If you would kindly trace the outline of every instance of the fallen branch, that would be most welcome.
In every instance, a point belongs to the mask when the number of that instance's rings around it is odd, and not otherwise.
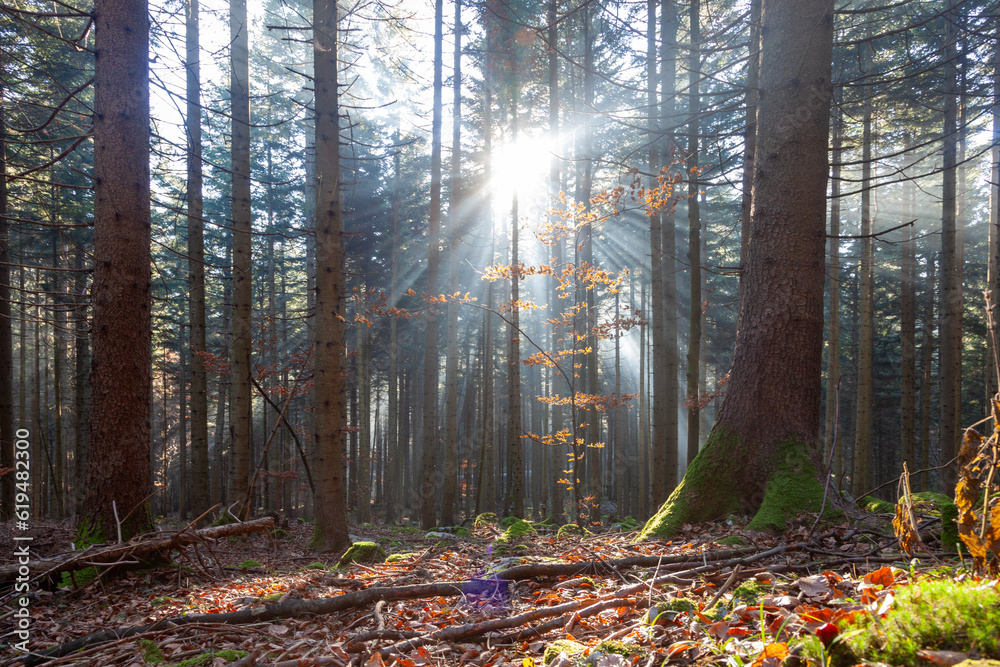
[[[56,561],[50,559],[30,561],[26,563],[0,566],[0,585],[11,583],[23,575],[21,568],[27,567],[33,580],[55,576],[63,572],[83,569],[92,566],[114,565],[126,559],[132,560],[158,553],[165,553],[187,545],[272,528],[275,521],[270,517],[265,517],[257,520],[211,527],[192,532],[187,530],[161,537],[107,547],[93,547],[81,552],[67,554]]]

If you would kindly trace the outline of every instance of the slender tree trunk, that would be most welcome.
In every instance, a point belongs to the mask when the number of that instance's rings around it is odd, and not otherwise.
[[[399,441],[399,389],[400,383],[398,357],[398,318],[390,315],[389,324],[388,374],[388,409],[387,418],[388,424],[386,492],[386,524],[392,525],[400,514],[397,506],[401,499],[400,489],[402,466],[402,454]],[[394,166],[392,210],[392,239],[390,285],[390,297],[393,307],[398,306],[399,223],[400,209],[400,161],[399,133],[398,128],[393,136],[395,150],[393,162]]]
[[[178,428],[179,441],[178,454],[179,469],[178,474],[178,509],[179,517],[183,520],[187,520],[189,511],[188,494],[189,489],[188,480],[187,413],[188,398],[187,393],[187,366],[185,356],[183,352],[186,348],[185,326],[181,323],[178,344],[179,355],[178,388],[179,419]]]
[[[961,379],[961,292],[958,263],[956,211],[957,157],[957,113],[958,97],[956,0],[947,0],[944,21],[945,61],[943,66],[944,92],[942,216],[941,242],[940,327],[941,334],[939,362],[940,398],[940,412],[939,431],[941,464],[945,465],[940,478],[942,491],[951,493],[957,477],[955,465],[950,461],[956,456],[958,442],[961,437],[961,396],[959,391]]]
[[[65,516],[66,508],[65,464],[67,459],[65,450],[62,407],[63,399],[63,368],[65,353],[65,344],[63,332],[65,328],[65,305],[62,292],[63,286],[61,272],[57,270],[53,275],[52,285],[54,318],[53,331],[53,389],[54,399],[52,404],[54,425],[54,441],[55,449],[52,463],[54,471],[53,489],[55,506],[52,514],[53,518],[61,519]],[[52,266],[58,269],[62,267],[61,240],[59,228],[53,228],[52,247]],[[57,197],[55,218],[60,218],[58,201]]]
[[[251,367],[252,335],[252,274],[250,162],[250,114],[248,44],[248,24],[246,0],[230,0],[232,135],[232,229],[233,277],[231,389],[229,500],[243,504],[248,489],[252,432]],[[246,504],[235,507],[233,513],[241,519],[248,518],[253,502],[247,498]]]
[[[688,147],[687,165],[688,177],[688,197],[687,202],[689,233],[688,255],[690,276],[689,327],[686,376],[687,384],[687,444],[686,459],[689,466],[697,455],[700,442],[700,393],[700,365],[702,328],[701,249],[701,230],[698,181],[699,177],[699,162],[698,158],[700,98],[699,89],[700,67],[700,0],[691,0],[689,7],[690,47],[688,64],[689,76],[688,94],[689,98]]]
[[[901,247],[900,324],[901,356],[900,360],[901,396],[901,447],[902,461],[907,465],[909,470],[918,470],[918,462],[915,457],[916,449],[916,425],[917,421],[916,400],[916,323],[914,239],[910,229],[904,229]],[[906,220],[913,220],[915,212],[914,201],[914,189],[912,184],[907,184],[904,196],[906,200]],[[912,141],[907,133],[904,139],[904,149],[909,149]]]
[[[75,363],[74,430],[75,434],[74,471],[74,514],[79,517],[84,514],[86,495],[86,462],[89,454],[91,419],[90,369],[91,363],[89,327],[86,303],[78,303],[76,308]],[[85,254],[82,248],[77,247],[74,256],[76,274],[74,289],[77,299],[82,299],[87,292],[87,278],[85,262]],[[22,339],[22,354],[24,349]]]
[[[843,127],[843,119],[839,104],[834,109],[832,122],[830,224],[829,222],[830,247],[827,265],[827,280],[829,299],[829,329],[827,351],[827,396],[824,426],[824,452],[828,459],[833,447],[837,447],[832,472],[835,478],[839,480],[843,471],[843,445],[834,442],[834,434],[838,431],[836,422],[838,411],[838,387],[841,378],[840,353],[840,245],[841,213],[840,191]]]
[[[496,512],[496,457],[494,443],[494,369],[493,333],[494,284],[490,280],[486,286],[486,308],[483,315],[482,376],[482,406],[481,439],[475,509],[476,514]],[[483,166],[485,183],[491,183],[492,135],[492,98],[490,70],[485,71],[484,100],[484,155]],[[489,264],[493,264],[495,253],[495,228],[493,224],[492,209],[493,202],[490,188],[488,184],[484,190],[484,220],[490,239]],[[488,45],[493,41],[487,36]]]
[[[507,498],[506,506],[515,517],[524,519],[524,470],[521,419],[521,385],[519,335],[519,321],[520,278],[518,198],[515,188],[511,204],[511,232],[510,243],[511,253],[510,322],[508,326],[508,410],[507,431],[508,459],[509,464]],[[515,83],[512,104],[512,142],[516,144],[518,133],[518,108],[519,102]]]
[[[8,218],[8,200],[6,166],[6,137],[4,87],[0,81],[0,466],[12,470],[15,466],[13,403],[13,358],[10,291],[10,240]],[[0,495],[0,520],[6,521],[14,516],[15,482],[19,481],[16,474],[9,474],[2,477],[2,491]],[[34,465],[41,465],[40,461],[35,460]],[[5,66],[0,60],[0,68]]]
[[[871,462],[872,458],[873,398],[872,371],[874,347],[874,244],[871,206],[872,150],[872,117],[871,90],[864,90],[866,97],[863,103],[861,212],[861,255],[859,267],[860,315],[857,369],[857,388],[852,491],[856,498],[868,491],[872,485]],[[861,46],[864,73],[869,75],[871,67],[871,41]]]
[[[435,526],[435,490],[437,486],[435,479],[436,409],[438,391],[438,309],[432,305],[427,310],[425,323],[423,396],[423,427],[421,477],[419,490],[421,506],[421,527],[426,530]],[[426,293],[430,298],[436,297],[438,290],[440,220],[441,208],[442,130],[443,46],[443,0],[435,0],[434,74],[433,85],[431,183],[428,237],[427,284]]]
[[[991,169],[990,173],[989,200],[988,265],[987,286],[991,299],[993,320],[1000,328],[1000,20],[995,25],[993,76]],[[1000,331],[988,337],[988,345],[991,353],[988,360],[987,376],[987,395],[993,397],[1000,389],[1000,350],[994,336],[1000,336]]]
[[[151,307],[148,66],[149,44],[148,3],[144,0],[96,0],[95,4],[94,165],[94,268],[92,292],[93,325],[91,455],[88,462],[86,521],[101,528],[110,540],[119,517],[123,540],[152,527],[149,505],[150,473],[149,468],[151,368]]]
[[[547,18],[549,117],[549,136],[554,148],[559,136],[559,75],[557,45],[558,35],[557,12],[557,0],[547,0]],[[566,466],[565,450],[560,446],[547,447],[548,452],[550,509],[548,518],[557,523],[562,523],[564,519],[564,491],[559,480],[564,478],[562,471]],[[560,191],[560,160],[554,150],[549,167],[549,198],[555,201]],[[550,301],[552,309],[552,318],[559,321],[565,311],[561,305],[558,279],[550,280]],[[560,433],[564,427],[562,406],[547,406],[551,416],[551,433]],[[553,266],[563,268],[565,240],[557,237],[552,247],[553,255],[551,262]],[[559,325],[554,325],[550,334],[550,349],[558,350],[563,332]],[[550,395],[556,393],[554,385],[561,381],[555,369],[548,368]],[[550,216],[550,222],[555,223],[554,216]]]
[[[741,268],[747,255],[750,237],[751,221],[752,190],[757,136],[757,111],[759,100],[761,25],[762,0],[751,0],[748,48],[748,58],[745,97],[745,118],[741,209],[741,237],[740,248]],[[741,270],[739,295],[741,301],[745,293],[744,284],[745,273]]]
[[[338,66],[338,9],[336,0],[313,0],[315,101],[316,175],[315,229],[316,274],[314,360],[314,380],[316,471],[314,546],[329,553],[339,551],[349,546],[345,500],[344,433],[346,424],[345,395],[342,379],[346,343],[344,318],[345,314],[343,242],[344,227],[339,188],[340,176]]]
[[[458,467],[458,303],[450,301],[447,312],[446,403],[445,411],[446,423],[444,474],[442,488],[442,525],[450,526],[455,524],[454,513]],[[449,235],[448,242],[449,264],[449,293],[453,294],[458,291],[458,244],[462,228],[461,207],[462,196],[461,167],[461,36],[462,30],[461,15],[462,1],[455,0],[454,9],[453,110],[453,128],[450,185],[451,195],[449,207]]]
[[[932,424],[932,399],[933,375],[932,371],[934,351],[934,308],[935,302],[934,293],[936,265],[933,252],[928,252],[924,305],[922,322],[921,363],[922,376],[921,393],[920,465],[918,469],[927,470],[930,465],[930,448]],[[924,491],[930,490],[930,476],[928,471],[920,474],[919,488]]]
[[[678,381],[679,359],[677,340],[676,239],[673,205],[672,201],[661,213],[660,272],[655,272],[651,280],[661,282],[660,294],[651,289],[651,309],[662,308],[662,334],[657,336],[655,318],[653,322],[652,359],[653,371],[652,394],[653,424],[651,444],[653,448],[653,504],[659,507],[678,484]],[[660,82],[661,162],[663,167],[672,166],[676,148],[675,134],[676,92],[676,63],[678,20],[675,0],[661,0],[660,25]]]
[[[186,54],[187,100],[186,129],[188,146],[187,159],[187,205],[189,316],[190,321],[189,364],[191,371],[191,509],[197,517],[209,508],[208,405],[207,378],[205,364],[206,340],[205,271],[203,205],[202,142],[200,94],[199,0],[188,0],[186,22]]]

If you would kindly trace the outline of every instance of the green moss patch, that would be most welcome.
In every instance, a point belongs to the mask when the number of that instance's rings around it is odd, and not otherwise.
[[[558,640],[547,646],[544,651],[542,660],[544,665],[548,665],[554,661],[560,654],[565,653],[569,658],[580,654],[587,648],[583,644],[570,640],[562,639],[564,640]]]
[[[515,523],[523,520],[513,516],[508,516],[500,521],[499,526],[501,529],[505,530]]]
[[[763,503],[747,527],[753,530],[775,529],[784,532],[787,520],[803,512],[818,512],[822,506],[824,490],[815,467],[808,457],[809,448],[791,439],[781,447],[782,456],[767,485]]]
[[[320,562],[316,561],[308,564],[303,569],[322,570],[327,569],[326,565]]]
[[[577,536],[589,536],[593,534],[585,528],[582,528],[578,525],[574,523],[570,523],[560,527],[556,535],[557,539],[561,539],[576,535]]]
[[[415,557],[419,556],[419,552],[405,552],[401,553],[397,553],[389,554],[385,560],[385,563],[394,563],[409,559]]]
[[[755,580],[748,580],[741,583],[732,593],[733,605],[752,605],[757,603],[769,590],[766,586]]]
[[[975,650],[984,658],[1000,659],[1000,591],[988,582],[967,580],[962,582],[944,581],[925,581],[898,588],[894,605],[883,619],[875,619],[869,614],[857,617],[853,623],[842,628],[843,641],[839,651],[835,648],[833,657],[836,665],[852,665],[858,662],[875,660],[893,665],[921,665],[916,652],[925,650],[965,652]],[[806,651],[818,656],[818,644],[814,642],[806,645]]]
[[[140,654],[144,663],[150,665],[157,665],[165,662],[165,658],[162,652],[159,648],[153,641],[146,639],[139,639],[139,646]]]
[[[866,512],[874,514],[893,514],[895,510],[895,505],[884,500],[868,496],[864,496],[857,501],[859,507]]]
[[[710,433],[705,445],[690,464],[681,481],[658,511],[649,519],[636,539],[640,541],[656,537],[669,538],[674,536],[682,524],[690,520],[690,514],[693,508],[689,498],[693,489],[708,489],[710,484],[715,491],[711,502],[716,511],[716,517],[738,511],[741,505],[741,499],[736,485],[719,484],[714,480],[715,474],[712,464],[712,457],[717,456],[720,451],[730,451],[737,445],[737,436],[720,425],[716,425]]]
[[[503,534],[497,538],[497,542],[504,544],[509,544],[517,541],[526,536],[530,536],[537,535],[537,532],[532,524],[526,520],[516,519],[509,524]]]
[[[210,665],[217,657],[228,663],[242,659],[248,655],[246,651],[231,649],[207,652],[182,661],[172,667],[197,667],[203,665]]]
[[[741,537],[736,535],[724,537],[714,541],[718,544],[737,547],[742,546],[746,546],[747,544],[746,540]]]
[[[347,550],[341,558],[338,564],[339,567],[345,567],[353,563],[380,563],[385,561],[387,555],[384,549],[374,542],[356,542]]]
[[[477,516],[474,521],[474,527],[477,528],[497,523],[497,515],[491,511],[486,513],[483,513]]]
[[[251,560],[246,560],[239,564],[239,569],[249,569],[262,567],[262,563],[255,560],[249,559]]]

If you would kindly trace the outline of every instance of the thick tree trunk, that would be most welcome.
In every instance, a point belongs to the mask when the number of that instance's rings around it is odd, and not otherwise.
[[[88,462],[86,514],[81,519],[103,530],[107,539],[115,535],[118,516],[123,540],[152,528],[148,499],[150,486],[151,308],[148,63],[149,41],[148,5],[145,0],[97,0],[95,4],[95,50],[96,54],[94,116],[94,274],[92,290],[93,321],[91,455]]]
[[[820,0],[765,0],[757,155],[749,248],[744,263],[746,294],[740,306],[732,373],[718,420],[704,448],[689,467],[682,482],[656,516],[648,522],[642,536],[671,534],[682,522],[712,519],[733,511],[758,511],[752,526],[781,526],[787,513],[818,509],[822,496],[818,459],[818,432],[821,392],[825,226],[833,22],[831,4]],[[738,478],[739,484],[724,483]]]
[[[343,261],[343,241],[344,225],[339,191],[340,151],[337,38],[338,34],[338,10],[336,0],[314,0],[314,41],[316,169],[315,236],[316,275],[314,361],[314,376],[316,474],[314,546],[324,551],[337,552],[349,546],[345,498],[344,434],[346,425],[345,394],[341,376],[345,357],[345,311]]]

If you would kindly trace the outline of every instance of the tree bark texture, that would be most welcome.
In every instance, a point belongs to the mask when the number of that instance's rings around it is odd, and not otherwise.
[[[108,539],[114,534],[117,514],[125,540],[152,527],[148,499],[150,488],[151,310],[148,57],[149,53],[149,22],[147,0],[96,0],[95,9],[94,186],[95,190],[94,267],[92,294],[93,321],[91,454],[88,462],[86,520],[101,527]]]
[[[823,328],[823,298],[828,134],[831,90],[832,6],[824,0],[764,0],[761,88],[751,225],[747,258],[744,263],[746,294],[741,303],[731,377],[714,431],[667,503],[647,525],[643,535],[672,533],[681,522],[711,519],[732,511],[754,511],[761,506],[774,473],[802,461],[809,462],[817,448],[820,412]],[[815,466],[796,470],[821,491]],[[719,480],[740,480],[721,493]]]

